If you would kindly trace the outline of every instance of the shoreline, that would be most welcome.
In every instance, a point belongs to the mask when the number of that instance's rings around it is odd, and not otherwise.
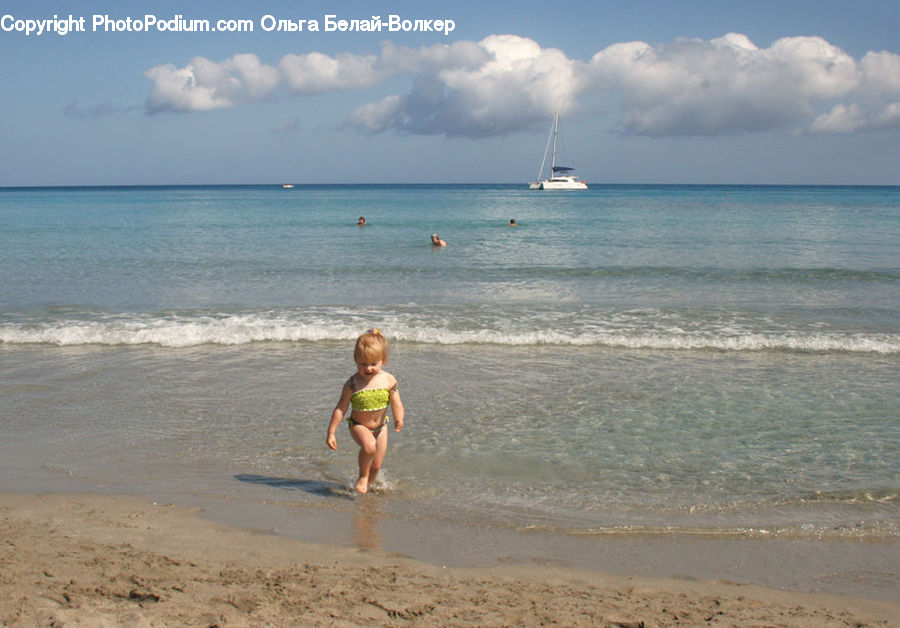
[[[716,580],[797,592],[833,594],[887,601],[900,600],[900,580],[896,575],[896,565],[900,564],[900,544],[897,539],[740,537],[659,531],[595,535],[567,534],[560,531],[499,526],[478,520],[421,517],[405,509],[395,510],[397,504],[377,496],[359,498],[347,508],[334,509],[268,497],[251,501],[207,498],[191,500],[190,506],[201,508],[206,519],[237,528],[260,531],[308,543],[370,550],[406,556],[428,564],[458,568],[490,568],[501,566],[528,568],[556,567],[610,575],[709,581]],[[185,504],[181,496],[173,496],[178,503]]]
[[[448,567],[418,561],[396,551],[301,542],[290,537],[215,523],[221,513],[156,503],[130,495],[4,493],[0,495],[0,528],[5,541],[0,547],[0,595],[6,600],[0,613],[0,625],[9,626],[100,624],[154,626],[179,625],[394,625],[411,622],[421,625],[535,625],[553,620],[563,625],[704,625],[892,626],[900,619],[900,603],[825,593],[800,593],[726,581],[615,575],[549,564],[503,564],[492,567]],[[377,546],[389,548],[393,542],[382,538]]]

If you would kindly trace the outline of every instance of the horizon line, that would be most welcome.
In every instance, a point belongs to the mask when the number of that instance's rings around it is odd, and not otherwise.
[[[138,188],[186,188],[209,187],[274,187],[289,190],[294,188],[313,187],[408,186],[454,186],[458,187],[473,186],[521,187],[527,189],[528,182],[348,182],[332,183],[286,182],[238,183],[127,183],[105,184],[86,183],[76,184],[42,184],[0,185],[0,190],[57,189]],[[900,183],[712,183],[690,182],[620,182],[592,183],[587,185],[601,188],[639,186],[667,187],[692,186],[715,187],[900,187]],[[549,192],[546,190],[531,190],[535,192]]]

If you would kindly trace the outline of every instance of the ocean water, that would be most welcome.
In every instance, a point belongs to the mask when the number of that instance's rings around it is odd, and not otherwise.
[[[364,500],[390,519],[583,537],[656,533],[742,538],[898,540],[900,524],[900,187],[597,186],[580,193],[534,192],[519,186],[299,186],[0,189],[0,481],[10,489],[122,491],[182,501],[260,506],[253,524],[270,528],[264,505],[286,505],[300,512],[349,512]],[[353,496],[356,448],[341,428],[338,453],[324,445],[325,429],[342,384],[353,371],[352,340],[368,327],[380,327],[393,343],[388,370],[398,377],[407,414],[405,431],[391,435],[382,487],[365,499]],[[450,242],[445,249],[428,244],[434,231]]]

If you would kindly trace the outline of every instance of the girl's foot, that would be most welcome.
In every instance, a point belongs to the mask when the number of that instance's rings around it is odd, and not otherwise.
[[[368,476],[360,476],[357,481],[355,488],[360,494],[366,494],[368,490]]]

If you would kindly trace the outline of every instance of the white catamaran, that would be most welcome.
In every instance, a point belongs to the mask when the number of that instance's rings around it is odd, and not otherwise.
[[[577,180],[573,168],[565,166],[557,166],[556,162],[557,152],[557,139],[559,132],[559,112],[558,107],[552,124],[537,180],[529,183],[529,189],[538,190],[585,190],[589,188],[584,180]],[[549,152],[551,156],[550,178],[542,179]]]

